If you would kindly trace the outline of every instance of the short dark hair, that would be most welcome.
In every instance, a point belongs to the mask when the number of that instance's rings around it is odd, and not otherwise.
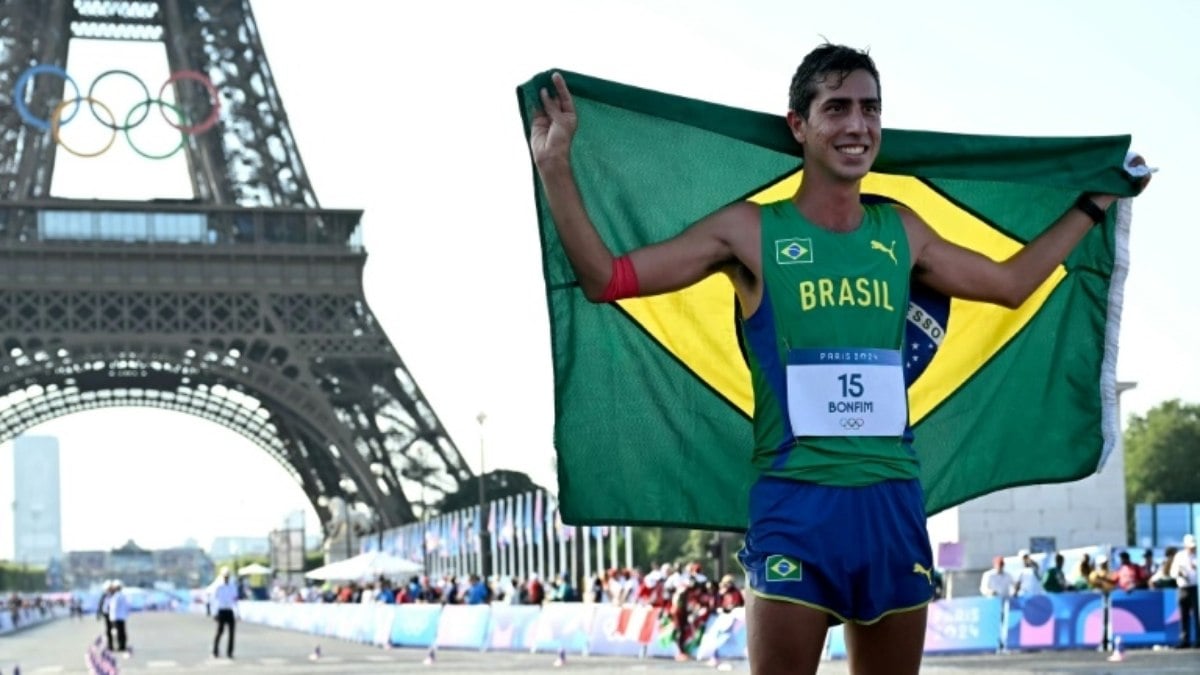
[[[877,89],[881,92],[879,73],[873,61],[867,52],[849,47],[831,44],[827,42],[812,50],[804,59],[797,69],[790,84],[789,95],[789,108],[806,119],[812,102],[816,95],[818,85],[828,76],[836,76],[837,80],[834,88],[840,87],[842,82],[855,70],[866,70],[876,81]]]

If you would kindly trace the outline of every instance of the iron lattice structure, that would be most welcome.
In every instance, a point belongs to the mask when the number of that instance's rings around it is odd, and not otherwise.
[[[329,532],[337,498],[381,527],[401,525],[463,498],[475,478],[368,307],[362,286],[361,212],[321,209],[306,173],[262,47],[248,0],[0,0],[0,340],[0,440],[7,440],[37,424],[78,411],[113,406],[149,406],[198,415],[241,433],[273,456],[303,488]],[[24,122],[14,108],[17,96],[33,111],[49,111],[68,94],[61,78],[36,76],[18,93],[13,86],[34,63],[65,66],[71,38],[163,41],[171,71],[194,70],[209,76],[219,94],[221,113],[213,130],[188,137],[184,148],[196,199],[184,202],[127,202],[54,199],[50,194],[56,147],[51,135]],[[203,88],[174,84],[178,106],[200,115],[213,108]]]

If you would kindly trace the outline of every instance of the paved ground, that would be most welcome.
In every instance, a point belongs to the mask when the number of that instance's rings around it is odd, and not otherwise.
[[[536,675],[578,670],[593,673],[625,673],[645,671],[715,672],[709,665],[623,658],[570,658],[565,667],[554,667],[554,654],[492,653],[441,650],[432,665],[423,664],[427,654],[424,650],[378,648],[242,623],[238,624],[236,660],[210,658],[213,621],[201,615],[147,613],[131,616],[129,628],[135,656],[119,661],[120,673],[162,674],[203,672],[229,674],[312,673],[357,675],[419,671],[447,674],[490,672]],[[1103,675],[1200,674],[1200,650],[1182,651],[1127,651],[1125,661],[1112,664],[1097,652],[1060,652],[959,657],[927,657],[922,672],[934,675],[1029,675],[1036,674]],[[85,673],[84,656],[88,644],[99,634],[99,624],[90,618],[83,620],[61,620],[0,637],[0,675],[11,675],[17,665],[22,675]],[[845,675],[849,672],[844,662],[822,663],[819,675]],[[724,667],[734,672],[749,672],[745,662],[734,662]],[[319,643],[322,657],[316,661],[309,657]]]

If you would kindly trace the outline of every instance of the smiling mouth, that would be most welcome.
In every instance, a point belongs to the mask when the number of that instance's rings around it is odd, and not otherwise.
[[[849,145],[836,148],[839,152],[839,153],[852,156],[861,156],[867,154],[867,146],[863,145]]]

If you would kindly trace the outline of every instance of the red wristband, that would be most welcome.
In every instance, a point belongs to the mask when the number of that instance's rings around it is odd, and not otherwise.
[[[606,303],[625,298],[637,296],[639,291],[637,275],[631,260],[626,255],[613,258],[610,281],[604,290],[601,301]]]

